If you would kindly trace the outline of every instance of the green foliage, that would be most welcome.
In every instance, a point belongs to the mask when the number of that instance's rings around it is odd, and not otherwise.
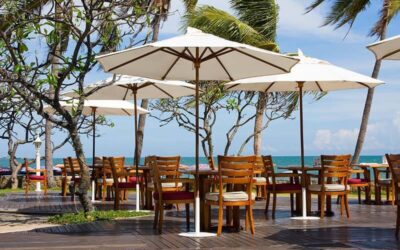
[[[330,10],[326,16],[325,20],[324,25],[334,25],[337,29],[345,25],[349,25],[351,28],[359,15],[370,7],[371,3],[371,0],[335,0],[332,5]],[[382,6],[380,10],[380,16],[370,31],[370,36],[376,36],[381,37],[384,32],[384,28],[398,13],[400,9],[400,0],[381,0]],[[321,0],[315,0],[307,9],[308,13],[309,12],[320,6],[322,4],[329,1]]]
[[[74,213],[67,213],[59,215],[51,216],[48,220],[49,223],[60,224],[76,224],[85,223],[102,220],[112,220],[120,218],[131,218],[150,215],[149,212],[140,211],[138,212],[134,211],[118,210],[117,211],[111,210],[106,211],[93,211],[86,214],[84,212]]]

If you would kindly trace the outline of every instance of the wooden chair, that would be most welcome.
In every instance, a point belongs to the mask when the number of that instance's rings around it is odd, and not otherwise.
[[[31,183],[42,183],[43,185],[44,190],[44,194],[47,195],[47,170],[45,169],[41,169],[39,170],[30,168],[29,165],[28,160],[26,159],[24,159],[24,165],[26,173],[25,174],[25,195],[27,195],[28,194]],[[40,175],[37,175],[37,173],[40,173]]]
[[[245,229],[248,230],[249,226],[252,234],[255,234],[254,221],[252,207],[254,203],[252,192],[253,184],[253,174],[256,156],[246,156],[236,157],[218,156],[218,161],[219,165],[218,170],[218,188],[219,192],[210,192],[205,195],[205,212],[204,210],[206,226],[208,230],[209,224],[210,210],[210,206],[218,206],[218,225],[217,234],[221,236],[223,219],[223,207],[235,207],[246,206],[246,220]],[[227,186],[227,191],[224,190],[224,186]]]
[[[370,200],[371,184],[370,173],[368,168],[364,168],[356,167],[353,166],[351,170],[350,171],[350,175],[348,180],[348,184],[351,188],[355,188],[357,189],[358,197],[358,203],[361,204],[361,192],[363,188],[365,192],[366,201],[369,202]],[[360,176],[363,175],[363,177]]]
[[[79,184],[81,180],[81,171],[78,159],[74,158],[68,157],[68,165],[70,169],[71,177],[71,181],[69,185],[70,189],[71,196],[71,200],[74,201],[76,189],[76,186],[79,185]]]
[[[103,201],[105,201],[106,197],[108,196],[107,193],[112,193],[112,189],[114,184],[114,180],[113,178],[111,164],[109,158],[110,157],[103,157],[102,160],[102,166],[97,168],[96,179],[96,188],[98,195],[102,200]]]
[[[186,221],[188,230],[190,226],[190,204],[194,204],[194,192],[189,192],[189,188],[188,184],[194,183],[194,179],[181,178],[177,168],[176,168],[175,164],[169,165],[165,160],[168,158],[162,157],[150,157],[148,160],[152,170],[153,179],[154,183],[154,192],[153,197],[155,201],[155,215],[154,219],[153,228],[155,229],[157,228],[159,233],[162,233],[162,228],[164,217],[164,205],[181,204],[185,204],[186,216]],[[178,184],[182,184],[182,183],[186,184],[186,190],[184,191],[177,189]],[[166,188],[164,184],[171,185],[171,182],[175,184],[175,188]],[[169,156],[168,159],[171,159]]]
[[[125,157],[109,157],[108,159],[111,165],[112,174],[113,178],[113,187],[115,192],[114,203],[114,210],[118,210],[119,209],[122,196],[122,192],[126,193],[124,192],[131,190],[136,189],[136,179],[129,171],[125,169]],[[136,204],[136,206],[140,206],[140,204]],[[136,190],[137,193],[140,190]]]
[[[274,220],[275,216],[277,198],[277,194],[290,194],[290,202],[291,212],[293,215],[294,209],[294,202],[293,198],[294,194],[301,194],[302,187],[298,180],[301,178],[301,174],[291,173],[275,173],[273,161],[270,155],[262,156],[262,159],[265,171],[265,176],[267,184],[267,196],[266,201],[265,214],[268,214],[271,192],[273,196],[272,213],[272,217]],[[289,178],[289,180],[281,183],[277,183],[277,178]],[[297,181],[294,180],[297,179]]]
[[[347,217],[350,217],[348,202],[348,195],[350,191],[350,187],[348,185],[348,177],[350,173],[350,161],[351,155],[321,155],[321,169],[319,173],[319,184],[307,184],[307,197],[308,209],[311,205],[311,194],[317,194],[320,199],[320,217],[323,218],[325,213],[325,206],[326,196],[332,196],[334,195],[341,196],[341,200],[340,204],[341,208],[341,214],[343,214],[343,208],[345,208]]]
[[[212,189],[212,192],[216,192],[217,188],[217,183],[218,181],[217,176],[213,176],[216,177],[212,180],[210,180],[208,184],[211,185]],[[216,168],[215,162],[214,161],[214,157],[210,156],[207,157],[207,158],[210,169],[215,170]]]
[[[394,189],[393,188],[394,183],[391,176],[391,172],[389,168],[384,169],[380,168],[373,168],[375,180],[374,179],[375,189],[375,194],[377,203],[380,204],[382,203],[382,197],[381,199],[383,187],[386,191],[386,202],[390,201],[393,206],[395,205]]]
[[[396,199],[397,209],[396,228],[395,233],[397,239],[399,237],[400,225],[400,202],[399,204],[400,196],[399,188],[400,180],[400,154],[386,154],[386,158],[388,162],[389,168],[392,174],[393,180],[393,187]]]
[[[256,188],[256,200],[259,200],[266,199],[267,193],[267,179],[265,174],[265,170],[262,157],[257,155],[254,170],[253,184]]]

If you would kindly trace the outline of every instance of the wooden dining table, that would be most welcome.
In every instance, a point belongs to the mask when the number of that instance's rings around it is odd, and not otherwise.
[[[214,170],[210,168],[200,168],[199,171],[199,182],[198,180],[199,185],[200,207],[200,227],[203,232],[205,229],[205,225],[206,225],[204,213],[205,205],[204,206],[205,194],[209,191],[209,187],[207,179],[214,176],[218,174],[218,170]],[[185,168],[180,168],[179,171],[183,174],[191,175],[195,176],[196,174],[196,169],[191,167],[183,167]]]

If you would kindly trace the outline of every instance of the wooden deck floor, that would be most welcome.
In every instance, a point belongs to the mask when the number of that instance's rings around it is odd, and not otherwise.
[[[108,248],[117,249],[163,249],[168,248],[195,249],[202,248],[225,249],[231,248],[244,249],[266,249],[270,248],[281,249],[399,249],[400,245],[394,238],[395,214],[395,207],[390,206],[358,205],[353,201],[350,208],[352,218],[348,219],[339,215],[338,208],[334,204],[333,209],[337,212],[336,216],[316,221],[299,221],[290,219],[288,198],[279,198],[277,219],[266,218],[263,212],[264,201],[257,202],[255,210],[256,226],[256,232],[254,236],[244,231],[237,233],[225,231],[221,237],[217,237],[198,239],[179,237],[178,233],[187,231],[184,221],[184,212],[178,212],[174,210],[167,211],[165,225],[163,234],[159,235],[152,229],[152,216],[140,218],[112,221],[101,221],[86,224],[65,226],[57,226],[26,232],[0,234],[0,248],[23,249],[77,249],[81,248],[104,249]],[[63,199],[55,194],[50,194],[46,201],[42,196],[33,194],[26,198],[21,194],[15,194],[0,198],[0,211],[31,213],[56,213],[75,210],[75,206],[67,199]],[[110,203],[96,205],[101,209],[106,209],[110,207]],[[124,208],[132,209],[134,204],[130,203]]]

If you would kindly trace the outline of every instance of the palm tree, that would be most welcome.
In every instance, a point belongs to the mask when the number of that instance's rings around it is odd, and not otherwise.
[[[274,0],[230,0],[231,6],[236,12],[237,17],[233,16],[226,12],[215,8],[211,6],[202,6],[189,13],[186,18],[186,25],[198,28],[208,33],[214,34],[229,40],[252,45],[258,47],[278,52],[278,47],[275,43],[278,14],[278,7]],[[254,154],[261,155],[262,131],[264,114],[266,107],[266,101],[268,97],[267,93],[259,92],[256,107],[256,115],[254,127],[254,137],[253,144]]]
[[[337,0],[332,5],[330,12],[327,15],[324,25],[335,25],[335,28],[339,28],[345,25],[349,25],[351,28],[356,20],[360,13],[367,10],[372,1],[370,0],[349,0],[345,1]],[[370,31],[369,36],[374,36],[381,40],[385,40],[388,25],[396,14],[400,11],[400,0],[382,0],[382,5],[380,11],[380,16]],[[358,163],[359,158],[366,135],[368,122],[374,94],[374,88],[368,89],[368,91],[358,137],[352,162],[352,164]],[[379,74],[381,66],[381,60],[376,60],[372,74],[372,78],[377,78]],[[313,10],[326,1],[324,0],[315,0],[307,9],[308,13]]]

